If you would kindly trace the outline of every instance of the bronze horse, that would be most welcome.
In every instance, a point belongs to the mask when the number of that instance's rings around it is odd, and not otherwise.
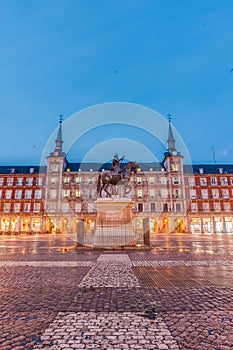
[[[106,170],[101,173],[98,174],[97,187],[97,192],[100,197],[102,197],[102,193],[103,189],[107,194],[107,197],[111,197],[111,193],[108,190],[109,185],[117,185],[119,181],[124,180],[129,180],[130,176],[133,170],[136,174],[138,166],[136,162],[128,162],[120,172],[116,173],[110,170]]]

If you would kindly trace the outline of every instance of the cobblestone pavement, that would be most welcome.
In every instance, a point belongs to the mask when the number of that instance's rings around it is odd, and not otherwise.
[[[209,349],[216,350],[233,349],[233,236],[228,235],[215,237],[165,235],[159,238],[155,248],[150,251],[76,251],[72,242],[63,236],[7,237],[0,237],[0,349],[6,350],[41,349],[139,349],[202,350]]]

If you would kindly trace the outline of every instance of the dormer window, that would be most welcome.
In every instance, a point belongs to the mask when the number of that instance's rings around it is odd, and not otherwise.
[[[10,171],[11,174],[15,174],[16,173],[16,169],[15,168],[11,168]]]
[[[35,168],[32,167],[29,169],[29,173],[32,174],[35,172]]]
[[[218,168],[218,170],[219,174],[223,174],[223,168]]]
[[[199,168],[198,170],[200,174],[203,174],[204,173],[204,169],[203,168]]]

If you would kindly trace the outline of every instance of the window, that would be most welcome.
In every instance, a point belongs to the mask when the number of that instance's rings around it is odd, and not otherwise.
[[[168,204],[167,203],[163,203],[163,211],[166,212],[168,211]]]
[[[69,203],[62,203],[62,212],[66,212],[66,214],[69,210]]]
[[[37,213],[40,212],[41,204],[39,203],[34,203],[33,208],[33,212]]]
[[[204,173],[204,169],[202,168],[200,168],[198,169],[200,174],[203,174]]]
[[[179,184],[180,182],[180,178],[179,177],[175,177],[174,179],[173,177],[173,184]]]
[[[220,203],[218,202],[216,203],[214,203],[214,210],[216,211],[220,211],[221,209]]]
[[[32,190],[26,190],[25,193],[25,198],[27,199],[31,199],[32,197]]]
[[[55,212],[56,210],[56,203],[50,203],[48,208],[49,212]]]
[[[149,194],[150,198],[154,198],[155,196],[155,190],[153,189],[149,189]]]
[[[17,186],[23,186],[23,178],[17,178],[16,183]]]
[[[16,190],[15,195],[15,199],[21,199],[22,197],[22,190]]]
[[[168,198],[168,190],[166,189],[161,189],[160,192],[162,198]]]
[[[41,186],[43,182],[43,179],[39,177],[40,178],[36,178],[36,184],[37,186]]]
[[[20,203],[14,203],[14,212],[20,212]]]
[[[150,203],[150,208],[151,212],[155,212],[156,210],[156,208],[155,203]]]
[[[81,197],[81,190],[77,189],[79,190],[75,190],[75,194],[76,198]]]
[[[188,182],[189,186],[195,186],[195,178],[194,177],[190,177],[189,179],[188,177]]]
[[[202,189],[201,192],[202,198],[204,199],[208,199],[208,190],[206,189]]]
[[[231,207],[229,202],[225,202],[224,205],[224,211],[229,211],[227,212],[231,211]]]
[[[217,189],[212,189],[212,194],[213,198],[219,198],[219,190]]]
[[[142,189],[138,189],[137,192],[137,197],[141,198],[142,196]]]
[[[6,190],[5,197],[7,199],[11,199],[12,195],[12,190]]]
[[[51,177],[50,182],[51,185],[55,185],[57,182],[57,177]]]
[[[174,192],[174,198],[180,198],[180,191],[177,189],[175,189]]]
[[[198,210],[198,208],[197,203],[191,203],[191,211],[193,212],[197,212]]]
[[[7,178],[7,186],[13,186],[13,178]]]
[[[24,203],[24,212],[30,212],[30,205],[31,207],[30,203]]]
[[[64,177],[64,181],[63,179],[64,183],[65,184],[69,184],[70,180],[70,178],[68,177]]]
[[[222,189],[222,197],[225,198],[229,198],[229,190],[227,189]]]
[[[29,173],[32,174],[35,172],[35,168],[32,167],[29,169]]]
[[[10,203],[4,203],[4,207],[3,208],[4,212],[10,212]]]
[[[27,178],[26,181],[26,185],[28,186],[32,186],[33,182],[33,178]]]
[[[200,185],[202,186],[206,186],[207,184],[207,179],[205,178],[200,178]]]
[[[138,203],[138,212],[143,212],[143,203]]]
[[[0,186],[3,186],[4,180],[4,178],[0,178]],[[233,178],[232,177],[232,179],[233,179]]]
[[[40,190],[36,190],[35,193],[35,199],[41,199],[42,197],[42,191]]]
[[[166,185],[167,183],[167,178],[165,176],[161,176],[163,177],[160,177],[160,181],[161,185]]]
[[[50,190],[50,199],[56,199],[57,197],[57,190]]]
[[[141,177],[137,177],[137,184],[141,184],[142,182],[142,178]]]
[[[218,168],[218,170],[219,174],[223,174],[223,168]]]
[[[82,180],[81,176],[77,176],[75,180],[76,182],[76,184],[81,184]]]
[[[224,186],[228,185],[228,182],[226,177],[220,177],[220,182],[222,186]]]
[[[58,164],[54,163],[52,164],[51,165],[51,170],[55,172],[59,171],[58,170]]]
[[[92,177],[90,178],[88,178],[88,184],[94,184],[94,178]]]
[[[233,185],[233,177],[230,177],[230,184]]]
[[[172,171],[175,172],[179,171],[179,168],[177,163],[173,163],[175,164],[172,164]]]
[[[181,211],[181,204],[180,203],[176,203],[176,212]]]
[[[205,212],[209,212],[210,210],[209,203],[203,203],[203,211]]]
[[[211,185],[217,185],[217,178],[215,177],[211,177],[210,180]]]
[[[2,197],[2,190],[0,190],[0,200]]]
[[[190,194],[190,198],[192,199],[196,199],[196,190],[195,189],[191,189],[190,191],[189,189]]]
[[[151,176],[149,178],[149,184],[154,184],[155,182],[155,178]]]
[[[70,195],[70,190],[63,190],[63,198],[68,198]]]
[[[81,203],[76,203],[75,206],[75,212],[81,212]]]

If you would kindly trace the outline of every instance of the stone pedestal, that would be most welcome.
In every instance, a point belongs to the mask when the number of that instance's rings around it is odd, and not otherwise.
[[[133,230],[132,223],[132,201],[127,198],[99,198],[95,203],[96,208],[97,212],[96,225],[96,230],[94,234],[93,241],[93,246],[103,248],[113,248],[122,247],[128,245],[134,245],[137,238]]]

